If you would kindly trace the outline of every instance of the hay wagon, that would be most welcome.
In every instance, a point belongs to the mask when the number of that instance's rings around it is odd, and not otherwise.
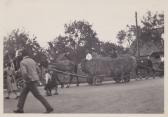
[[[93,59],[89,61],[82,61],[81,66],[82,70],[86,73],[88,74],[88,83],[92,85],[92,84],[95,85],[99,80],[101,84],[104,77],[111,77],[116,83],[125,82],[129,82],[131,77],[133,76],[134,71],[136,67],[136,59],[134,57],[125,55],[126,56],[121,56],[116,58],[106,57],[101,57]]]

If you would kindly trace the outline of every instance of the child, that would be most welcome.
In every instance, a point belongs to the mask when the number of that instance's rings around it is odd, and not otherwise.
[[[46,83],[45,87],[46,93],[47,96],[51,96],[52,95],[51,90],[50,84],[51,80],[51,76],[48,70],[46,70],[45,79],[45,85]]]
[[[55,91],[54,95],[58,95],[58,82],[57,84],[58,77],[56,72],[50,71],[51,77],[51,81],[49,82],[51,90],[54,89],[55,89]]]

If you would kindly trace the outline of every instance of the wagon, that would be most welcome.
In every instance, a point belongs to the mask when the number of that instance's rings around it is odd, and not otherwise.
[[[96,84],[99,78],[99,81],[102,81],[103,79],[103,77],[111,77],[116,83],[120,83],[121,81],[125,82],[129,82],[132,75],[134,74],[132,74],[134,71],[136,67],[136,59],[134,57],[125,55],[126,56],[121,56],[116,58],[106,57],[101,57],[93,59],[89,61],[86,60],[81,62],[83,63],[81,65],[83,71],[88,74],[88,83],[92,85]]]
[[[138,78],[143,79],[141,78],[146,78],[146,79],[150,77],[151,75],[152,77],[154,73],[153,69],[153,65],[152,62],[149,58],[149,56],[141,56],[136,59],[137,60],[137,64],[136,73],[138,77]]]
[[[152,76],[154,79],[155,77],[155,76],[159,75],[159,76],[164,74],[164,59],[163,61],[164,53],[162,52],[153,52],[152,54],[145,56],[141,56],[137,58],[137,67],[136,71],[139,78],[148,78]]]

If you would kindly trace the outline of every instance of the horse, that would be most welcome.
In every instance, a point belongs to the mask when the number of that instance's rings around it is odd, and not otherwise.
[[[71,61],[67,59],[68,60],[63,60],[50,64],[48,68],[50,69],[54,69],[65,72],[77,74],[77,72],[78,68],[76,64],[75,64]],[[55,76],[57,76],[57,80],[61,85],[62,89],[64,86],[64,82],[60,82],[62,81],[58,78],[60,73],[59,73],[55,71],[54,72]],[[74,77],[73,75],[69,75],[69,77],[70,77],[68,82],[66,88],[69,88],[71,84]],[[79,86],[79,80],[78,76],[75,76],[77,80],[77,84],[75,85]],[[64,74],[64,78],[65,80],[65,76]]]
[[[77,74],[78,66],[77,64],[76,64],[71,60],[70,59],[65,53],[61,54],[60,54],[55,61],[50,62],[50,63],[46,60],[42,61],[41,63],[41,67],[45,68],[46,69],[52,70],[53,71],[53,75],[57,81],[57,83],[61,85],[61,89],[62,87],[63,89],[65,82],[60,79],[61,78],[60,75],[64,77],[62,78],[65,79],[65,75],[56,71],[53,70],[53,69],[61,71],[70,73],[74,73]],[[69,78],[66,88],[69,88],[71,83],[72,83],[72,81],[74,77],[73,75],[69,75],[70,78]],[[77,84],[75,85],[79,86],[79,80],[78,76],[76,76],[77,82]]]

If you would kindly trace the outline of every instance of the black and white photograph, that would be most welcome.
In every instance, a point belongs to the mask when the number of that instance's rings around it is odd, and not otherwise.
[[[155,0],[151,1],[139,0],[2,0],[1,4],[2,6],[2,22],[0,22],[0,29],[2,44],[1,78],[2,102],[2,114],[67,114],[96,115],[106,114],[110,115],[117,114],[144,114],[164,115],[165,113],[165,76],[165,41],[165,4],[164,0],[159,1]]]

